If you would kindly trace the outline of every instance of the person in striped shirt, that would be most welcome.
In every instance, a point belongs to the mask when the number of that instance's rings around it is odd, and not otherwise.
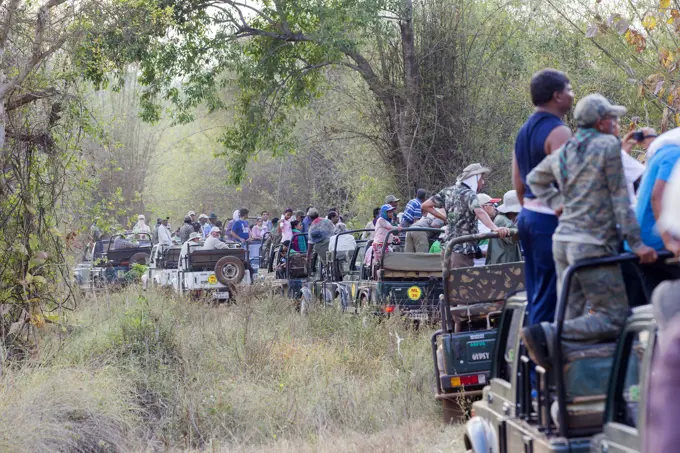
[[[401,225],[402,228],[407,228],[411,226],[422,217],[422,203],[427,199],[427,192],[423,189],[418,189],[416,197],[408,202],[402,216]]]

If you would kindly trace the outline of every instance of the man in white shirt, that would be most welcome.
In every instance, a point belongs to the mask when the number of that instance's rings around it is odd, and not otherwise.
[[[198,246],[202,237],[200,233],[194,232],[190,234],[189,239],[183,244],[181,249],[180,254],[178,265],[178,270],[184,270],[185,258],[189,251],[189,247],[194,248]]]
[[[138,217],[138,221],[133,228],[133,233],[137,234],[144,233],[149,234],[152,232],[151,231],[149,226],[145,224],[145,216],[141,213]]]
[[[161,246],[166,246],[168,247],[172,245],[172,237],[170,232],[168,228],[168,223],[169,217],[165,217],[167,218],[163,219],[157,230],[158,242]]]
[[[201,250],[207,250],[226,249],[230,247],[227,244],[219,240],[220,230],[217,226],[213,226]]]

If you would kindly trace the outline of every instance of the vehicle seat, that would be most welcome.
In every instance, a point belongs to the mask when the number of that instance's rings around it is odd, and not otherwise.
[[[392,251],[386,253],[383,262],[382,277],[386,279],[405,278],[429,278],[431,277],[440,278],[442,273],[441,260],[439,254],[396,252]]]
[[[586,344],[578,342],[563,342],[565,361],[563,369],[568,413],[567,422],[570,429],[577,430],[586,430],[591,429],[596,433],[601,429],[606,400],[606,394],[616,346],[615,342],[591,344]],[[557,403],[552,410],[553,419],[557,425]]]
[[[512,263],[475,267],[453,269],[449,271],[445,284],[448,292],[449,301],[452,306],[486,303],[495,303],[504,301],[507,295],[524,289],[524,262]]]

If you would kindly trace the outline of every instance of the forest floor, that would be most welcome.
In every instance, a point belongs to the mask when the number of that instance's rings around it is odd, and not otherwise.
[[[301,317],[288,299],[266,295],[244,295],[234,304],[213,307],[199,301],[189,301],[164,292],[146,291],[132,286],[116,294],[87,295],[61,327],[53,323],[38,331],[38,348],[29,361],[19,366],[6,361],[0,380],[0,451],[7,452],[275,452],[463,452],[461,426],[445,426],[441,421],[441,409],[434,399],[429,329],[413,330],[397,319],[383,320],[346,315],[331,309],[320,309]]]

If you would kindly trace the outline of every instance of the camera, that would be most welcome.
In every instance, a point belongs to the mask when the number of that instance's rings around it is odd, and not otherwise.
[[[637,142],[641,142],[645,139],[644,134],[645,133],[641,130],[640,130],[633,132],[632,138]]]

